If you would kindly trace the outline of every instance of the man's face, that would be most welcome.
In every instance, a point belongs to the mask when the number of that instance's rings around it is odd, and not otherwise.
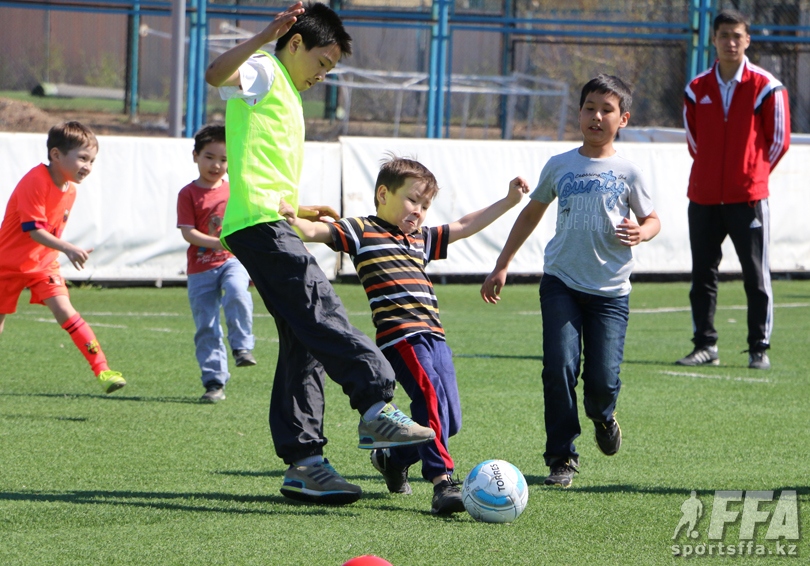
[[[305,91],[324,79],[327,73],[333,69],[341,58],[342,52],[337,44],[332,44],[307,50],[299,35],[290,38],[290,42],[285,48],[289,49],[290,59],[286,66],[294,85],[299,92]]]
[[[712,39],[713,44],[717,52],[718,59],[722,63],[739,65],[743,61],[746,50],[750,44],[750,36],[746,31],[744,24],[723,23],[725,24],[720,24]]]

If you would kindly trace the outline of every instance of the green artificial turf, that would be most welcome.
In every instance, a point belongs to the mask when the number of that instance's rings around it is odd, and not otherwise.
[[[465,513],[442,519],[430,515],[431,486],[412,468],[413,496],[391,495],[363,451],[357,450],[357,416],[335,382],[327,384],[326,455],[346,478],[363,486],[364,498],[346,507],[307,505],[289,501],[278,493],[285,465],[275,456],[267,424],[267,410],[278,343],[273,322],[256,296],[257,367],[233,368],[226,401],[211,406],[197,403],[203,391],[193,351],[193,325],[184,288],[71,289],[72,303],[93,327],[111,365],[128,379],[127,387],[109,396],[102,394],[84,360],[45,307],[28,305],[26,292],[0,339],[0,564],[42,565],[49,564],[288,564],[339,565],[353,556],[376,553],[396,565],[678,564],[672,545],[689,545],[692,559],[759,564],[762,556],[717,556],[717,543],[740,544],[740,520],[729,522],[721,541],[707,539],[716,490],[797,492],[801,540],[764,539],[777,501],[761,503],[758,511],[771,513],[757,529],[754,542],[776,559],[777,543],[796,544],[795,565],[810,558],[804,533],[809,517],[810,473],[807,466],[809,381],[810,281],[776,281],[772,371],[747,370],[745,300],[741,282],[722,283],[717,318],[721,366],[684,369],[671,363],[691,351],[687,283],[635,284],[617,416],[625,436],[620,454],[609,458],[598,453],[579,401],[583,435],[578,442],[582,469],[569,490],[545,487],[541,322],[536,285],[507,285],[497,306],[483,304],[476,285],[437,286],[442,318],[455,359],[464,413],[464,428],[449,444],[461,476],[483,459],[506,459],[522,469],[530,487],[529,505],[516,523],[503,525],[477,523]],[[705,506],[698,538],[671,540],[682,514],[680,507],[694,489]],[[366,299],[359,285],[337,285],[352,321],[369,334],[372,330]],[[398,390],[395,402],[406,409],[409,400]],[[702,543],[704,556],[694,555]]]

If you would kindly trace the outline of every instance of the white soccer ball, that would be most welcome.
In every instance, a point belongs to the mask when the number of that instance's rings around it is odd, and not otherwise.
[[[463,482],[462,495],[464,505],[469,514],[476,520],[491,523],[502,523],[511,522],[518,518],[525,508],[528,500],[528,489],[526,481],[520,470],[512,464],[503,460],[487,460],[474,467]]]

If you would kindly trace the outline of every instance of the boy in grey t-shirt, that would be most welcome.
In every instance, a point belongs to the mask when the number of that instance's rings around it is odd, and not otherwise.
[[[660,222],[650,199],[644,175],[635,164],[615,154],[614,141],[619,129],[627,126],[632,97],[629,87],[617,76],[599,75],[584,86],[581,92],[579,122],[584,141],[580,148],[552,157],[543,169],[538,185],[529,202],[517,219],[492,272],[481,287],[481,295],[486,302],[495,304],[505,283],[509,263],[540,221],[549,205],[555,198],[559,200],[555,235],[546,247],[540,297],[543,326],[543,379],[546,435],[545,463],[551,468],[545,484],[569,487],[579,467],[579,457],[573,442],[581,433],[578,417],[575,388],[580,372],[580,358],[584,354],[582,377],[585,414],[594,422],[596,444],[608,456],[618,453],[621,443],[621,431],[614,414],[621,383],[619,376],[629,312],[630,274],[633,264],[631,247],[653,238],[660,230]],[[638,221],[631,220],[631,210]]]

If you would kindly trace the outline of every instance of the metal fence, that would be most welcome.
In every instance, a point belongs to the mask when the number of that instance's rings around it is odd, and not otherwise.
[[[793,132],[810,132],[810,0],[455,0],[332,0],[354,38],[354,55],[341,65],[360,75],[420,77],[416,83],[398,89],[346,86],[346,73],[334,75],[331,88],[316,87],[304,94],[312,139],[330,139],[342,133],[438,137],[550,139],[577,137],[578,92],[582,84],[600,71],[620,75],[635,87],[631,124],[638,127],[680,127],[683,87],[691,75],[713,57],[704,25],[718,9],[733,6],[753,18],[751,60],[774,73],[790,89]],[[5,30],[0,36],[0,90],[29,90],[46,81],[120,89],[136,113],[139,100],[168,101],[171,83],[171,4],[166,0],[0,0],[0,20]],[[247,34],[257,32],[287,0],[217,0],[203,4],[187,0],[188,22],[204,16],[205,46],[191,71],[197,81],[208,57]],[[528,88],[517,97],[508,78],[525,76],[569,92],[564,106],[544,88]],[[201,120],[217,118],[224,107],[210,88],[192,100]]]

